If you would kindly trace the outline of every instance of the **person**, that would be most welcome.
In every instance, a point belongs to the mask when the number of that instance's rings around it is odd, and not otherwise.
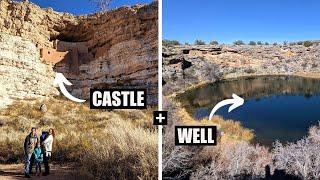
[[[30,178],[29,172],[30,174],[32,167],[31,162],[33,155],[34,150],[36,145],[39,141],[37,136],[36,129],[34,126],[31,130],[30,134],[26,136],[24,143],[25,162],[25,168],[24,166],[25,176],[26,178]]]
[[[41,164],[43,161],[43,153],[42,151],[40,141],[39,143],[38,141],[37,146],[34,151],[34,158],[36,165],[36,175],[39,176],[40,176],[41,172]]]
[[[52,147],[53,141],[55,134],[54,129],[50,128],[46,136],[45,134],[42,142],[44,153],[44,164],[45,170],[44,174],[45,176],[50,174],[49,159],[50,161],[52,151]]]

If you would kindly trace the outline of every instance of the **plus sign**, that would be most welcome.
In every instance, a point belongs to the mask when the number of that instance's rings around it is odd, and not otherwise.
[[[167,111],[154,111],[153,114],[153,124],[156,125],[167,125]]]
[[[162,120],[166,119],[165,118],[165,116],[164,118],[160,112],[159,115],[155,118],[160,122],[158,123],[162,123]]]

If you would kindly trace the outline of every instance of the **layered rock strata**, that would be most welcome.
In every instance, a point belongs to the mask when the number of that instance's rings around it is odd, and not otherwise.
[[[199,46],[187,46],[165,47],[163,50],[163,59],[164,63],[163,74],[165,85],[164,89],[167,91],[167,94],[201,83],[213,82],[222,78],[230,78],[242,76],[263,75],[296,75],[313,76],[315,73],[320,79],[320,45],[316,43],[310,47],[305,47],[301,45],[284,46],[278,45],[259,45],[255,46],[243,45],[229,45],[213,46],[209,45]],[[175,84],[180,86],[172,86]]]
[[[40,59],[39,53],[35,45],[30,41],[21,37],[13,36],[6,34],[0,34],[0,103],[0,107],[3,107],[9,104],[14,100],[31,99],[35,99],[57,95],[59,93],[57,89],[53,87],[53,80],[55,74],[52,69],[52,65],[43,63]]]
[[[43,9],[38,6],[31,3],[21,2],[20,3],[4,0],[0,2],[0,32],[5,36],[19,38],[25,43],[25,50],[34,55],[34,61],[38,62],[49,69],[45,77],[52,77],[44,81],[45,85],[41,85],[34,79],[35,87],[42,86],[47,87],[52,90],[54,88],[52,84],[54,72],[61,72],[74,84],[67,89],[75,96],[81,98],[88,99],[90,88],[146,88],[148,91],[148,102],[154,105],[157,101],[157,15],[157,3],[154,2],[148,5],[138,5],[131,7],[123,7],[108,12],[82,16],[76,16],[66,13],[55,12],[51,8]],[[21,69],[24,73],[16,77],[21,78],[10,82],[11,86],[15,86],[26,77],[33,77],[29,74],[39,73],[37,71],[44,72],[36,66],[29,69],[22,66]],[[6,50],[0,49],[0,55],[7,53],[17,54],[13,46]],[[21,92],[23,95],[27,91],[33,92],[33,89],[29,89],[25,86],[21,86]],[[12,59],[6,56],[6,60],[1,60],[3,64]],[[9,71],[10,67],[6,66],[2,71]],[[15,88],[7,87],[8,91],[15,91]],[[15,60],[25,61],[19,57]],[[7,93],[9,99],[14,97]],[[4,77],[8,75],[0,75]]]

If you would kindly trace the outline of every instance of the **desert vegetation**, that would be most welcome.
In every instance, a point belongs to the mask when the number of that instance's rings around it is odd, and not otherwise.
[[[205,41],[198,39],[196,39],[194,43],[194,45],[206,45]]]
[[[77,175],[89,179],[105,179],[107,174],[110,179],[155,178],[157,177],[157,133],[151,122],[152,110],[115,110],[111,111],[101,110],[90,110],[87,105],[78,104],[62,99],[50,99],[42,101],[21,101],[14,104],[5,109],[0,109],[0,163],[19,163],[23,161],[23,142],[31,127],[38,127],[38,133],[51,127],[55,128],[56,134],[53,147],[53,161],[61,163],[66,162],[72,162],[77,168]],[[44,103],[46,108],[42,108]]]
[[[96,7],[98,10],[104,12],[109,10],[111,2],[113,1],[111,0],[90,0]]]
[[[303,44],[305,47],[309,47],[313,45],[313,42],[309,41],[304,41]]]
[[[235,45],[245,45],[245,44],[242,40],[238,40],[232,43]]]
[[[249,45],[255,45],[258,44],[254,41],[251,41],[250,40]]]
[[[307,137],[300,140],[295,143],[290,143],[286,145],[276,142],[274,145],[273,154],[274,164],[274,168],[279,169],[283,169],[288,173],[296,176],[302,179],[320,179],[320,158],[319,154],[320,148],[320,123],[318,126],[314,126],[309,129],[309,133]]]
[[[311,127],[308,136],[294,143],[283,144],[276,141],[272,147],[267,147],[257,144],[253,144],[252,140],[255,134],[250,130],[242,127],[240,123],[232,120],[225,120],[218,116],[214,116],[213,120],[209,121],[205,119],[201,121],[196,121],[183,109],[171,100],[165,99],[164,107],[171,110],[168,117],[172,120],[165,129],[164,140],[163,167],[164,179],[183,179],[187,178],[192,179],[256,179],[272,178],[293,179],[320,179],[320,158],[318,154],[320,146],[320,125]],[[190,147],[174,146],[173,135],[174,126],[182,124],[195,125],[217,125],[218,129],[218,145],[209,147]]]
[[[181,43],[180,42],[176,40],[171,40],[165,39],[162,41],[163,45],[164,46],[168,46],[168,47],[181,45]]]
[[[218,41],[214,40],[212,40],[212,42],[211,40],[209,44],[212,45],[218,45],[220,43]]]
[[[317,43],[312,41],[308,41],[302,41],[292,42],[284,41],[282,44],[282,45],[287,46],[304,45],[302,46],[309,47],[319,43]],[[161,42],[163,42],[163,46],[168,47],[178,46],[182,44],[180,42],[176,40],[171,40],[165,39]],[[249,41],[247,44],[253,46],[258,45],[270,45],[270,43],[269,42],[255,41]],[[194,45],[206,45],[206,42],[202,40],[198,39],[196,39],[193,44]],[[233,45],[246,45],[246,44],[243,40],[237,40],[233,42]],[[215,40],[213,40],[209,42],[209,45],[219,45],[219,42]],[[276,42],[273,43],[271,43],[271,45],[276,46],[279,44]],[[185,45],[190,45],[189,43],[185,43]]]

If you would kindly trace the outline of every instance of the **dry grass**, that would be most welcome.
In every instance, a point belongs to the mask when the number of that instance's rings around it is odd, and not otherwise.
[[[168,118],[172,120],[165,129],[164,140],[163,167],[163,177],[167,179],[211,179],[215,180],[224,179],[320,179],[320,158],[319,154],[320,148],[320,125],[309,128],[309,135],[294,143],[284,144],[277,142],[271,150],[263,146],[250,144],[250,141],[253,137],[253,132],[242,127],[240,123],[232,120],[225,120],[216,115],[211,122],[206,119],[199,121],[194,120],[189,114],[176,103],[164,98],[164,108],[170,110]],[[224,132],[221,137],[221,139],[216,146],[198,147],[175,146],[173,142],[174,138],[174,125],[216,125],[220,131]]]
[[[240,140],[249,141],[253,139],[254,135],[252,131],[243,127],[239,121],[230,120],[226,120],[219,116],[213,116],[213,118],[211,121],[207,119],[204,119],[199,121],[195,120],[191,117],[189,113],[187,113],[185,109],[180,109],[177,114],[177,116],[181,118],[181,122],[184,124],[191,125],[213,125],[217,126],[218,130],[224,134],[220,137],[222,142],[229,141],[238,141]]]
[[[39,133],[52,127],[56,130],[56,135],[53,147],[53,160],[61,162],[77,162],[81,168],[81,175],[90,178],[103,178],[108,173],[108,178],[119,179],[142,178],[144,179],[157,177],[157,133],[155,129],[152,125],[152,109],[146,110],[119,110],[115,111],[95,110],[90,110],[87,105],[79,104],[64,100],[58,99],[44,100],[46,101],[19,102],[6,108],[0,110],[0,162],[4,163],[17,162],[21,162],[23,157],[23,145],[24,139],[29,132],[31,127],[37,127]],[[40,112],[40,104],[46,104],[47,108],[47,112]]]
[[[163,177],[169,179],[183,179],[187,178],[196,179],[228,179],[233,177],[231,176],[242,174],[248,171],[253,172],[254,176],[261,177],[264,173],[264,166],[270,162],[271,157],[269,154],[267,149],[259,146],[255,147],[250,145],[249,142],[253,137],[253,133],[252,131],[241,126],[240,122],[229,120],[225,120],[218,116],[214,116],[212,121],[205,119],[198,121],[191,117],[187,111],[179,106],[179,104],[165,98],[164,109],[169,110],[168,118],[170,120],[165,128],[164,139],[163,166]],[[218,127],[218,131],[223,133],[219,135],[220,139],[217,146],[202,147],[174,146],[174,125],[214,125]],[[245,157],[241,155],[243,149],[246,151]],[[242,149],[238,149],[237,147],[244,147]]]

